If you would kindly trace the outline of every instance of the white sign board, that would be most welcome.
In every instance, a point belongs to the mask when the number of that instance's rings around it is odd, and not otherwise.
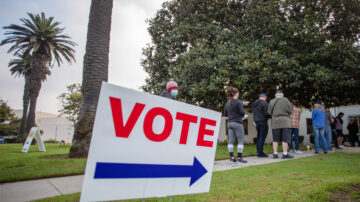
[[[41,134],[40,129],[36,127],[32,127],[28,135],[24,145],[23,144],[22,152],[27,153],[32,142],[34,138],[36,139],[39,150],[39,151],[46,152],[45,146],[44,143],[41,138]]]
[[[208,192],[210,188],[211,179],[221,118],[221,113],[198,107],[159,96],[132,90],[113,85],[103,82],[97,108],[81,196],[81,201],[98,201],[145,198]]]

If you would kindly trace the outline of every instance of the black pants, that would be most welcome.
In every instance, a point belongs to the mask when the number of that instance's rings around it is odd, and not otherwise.
[[[332,139],[334,143],[336,148],[338,148],[339,147],[338,142],[338,137],[335,129],[333,129],[332,132]]]
[[[264,153],[263,150],[264,143],[266,139],[268,131],[268,125],[266,121],[262,122],[256,122],[257,138],[257,155],[260,155]]]
[[[351,146],[355,146],[355,142],[358,142],[358,146],[360,146],[360,142],[358,137],[357,134],[349,134],[349,139],[351,143]]]

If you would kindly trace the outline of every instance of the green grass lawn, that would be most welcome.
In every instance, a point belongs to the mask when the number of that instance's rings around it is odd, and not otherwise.
[[[7,182],[28,179],[34,179],[48,177],[52,177],[84,173],[86,161],[86,159],[70,159],[66,158],[70,148],[70,145],[60,147],[58,143],[46,143],[45,145],[47,152],[39,152],[37,146],[38,145],[31,145],[28,153],[21,153],[22,144],[0,144],[0,182]]]
[[[210,193],[176,196],[172,197],[173,201],[324,201],[339,200],[339,198],[334,198],[333,192],[338,192],[343,193],[344,197],[350,197],[355,201],[360,201],[360,154],[354,154],[337,152],[329,154],[322,154],[306,158],[297,159],[275,163],[248,167],[225,171],[214,172],[212,179]],[[81,194],[66,195],[44,199],[38,201],[78,201]],[[168,198],[155,198],[153,199],[148,199],[145,201],[168,201]],[[351,187],[358,187],[355,190]]]
[[[45,145],[47,152],[39,152],[36,145],[31,146],[28,153],[21,153],[22,144],[0,144],[0,183],[23,180],[62,176],[79,174],[83,174],[85,169],[86,159],[71,159],[67,158],[68,152],[69,154],[70,144],[60,148],[59,143],[46,143]],[[227,145],[218,145],[215,158],[216,160],[227,159],[230,157],[227,149]],[[252,156],[256,155],[256,145],[250,144],[252,145],[245,145],[243,156]],[[264,145],[264,153],[272,153],[272,145]],[[281,151],[281,146],[278,150]]]

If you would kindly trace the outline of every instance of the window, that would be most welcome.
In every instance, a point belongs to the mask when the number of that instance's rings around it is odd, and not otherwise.
[[[306,121],[307,134],[310,134],[308,135],[313,134],[313,133],[312,119],[311,118],[307,118]]]

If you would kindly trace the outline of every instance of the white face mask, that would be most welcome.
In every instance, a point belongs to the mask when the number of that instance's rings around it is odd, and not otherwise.
[[[171,92],[171,96],[176,97],[178,93],[178,90],[171,90],[170,94]]]

